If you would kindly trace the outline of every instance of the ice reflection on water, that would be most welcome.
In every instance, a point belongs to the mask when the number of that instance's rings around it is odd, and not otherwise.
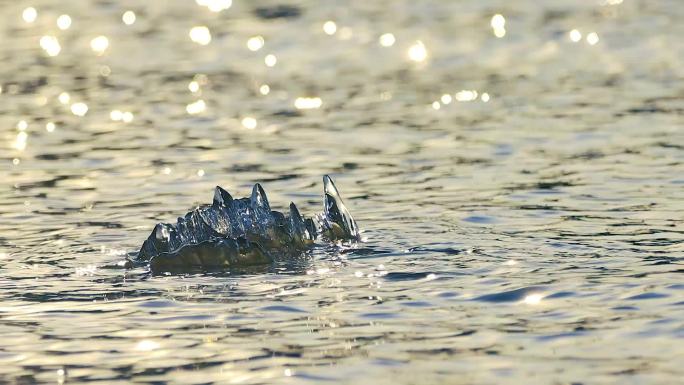
[[[0,160],[5,189],[0,189],[0,382],[34,382],[281,383],[336,381],[351,383],[676,383],[684,374],[679,364],[684,327],[683,242],[684,76],[683,7],[678,1],[616,1],[344,2],[149,1],[98,2],[37,0],[2,4],[0,91]],[[170,221],[195,204],[209,201],[215,184],[243,197],[257,180],[266,186],[272,205],[281,210],[292,200],[307,214],[320,209],[320,176],[332,172],[367,240],[353,250],[321,250],[287,263],[222,273],[151,277],[141,270],[124,271],[117,264],[127,252],[135,251],[157,220]]]

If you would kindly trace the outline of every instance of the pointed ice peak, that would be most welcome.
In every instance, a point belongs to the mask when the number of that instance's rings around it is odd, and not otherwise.
[[[299,221],[303,222],[301,215],[298,209],[294,203],[292,201],[289,206],[290,212],[290,216],[291,218],[295,218],[299,223]]]
[[[337,225],[332,230],[336,237],[346,239],[358,239],[360,235],[355,221],[346,207],[332,179],[327,175],[323,176],[324,188],[324,214],[328,222],[332,225]]]
[[[260,207],[265,209],[270,212],[270,207],[265,191],[259,183],[256,183],[253,188],[252,193],[250,198],[251,206],[254,208]]]
[[[170,233],[169,228],[171,225],[163,223],[158,223],[155,227],[153,232],[157,241],[160,241],[167,244],[170,237]]]
[[[233,200],[232,196],[225,190],[219,186],[216,186],[214,194],[213,201],[214,205],[227,207],[231,207],[230,206]]]
[[[338,197],[339,196],[339,192],[336,187],[332,179],[329,175],[325,175],[323,176],[324,188],[324,192],[326,195],[330,195],[334,197]]]

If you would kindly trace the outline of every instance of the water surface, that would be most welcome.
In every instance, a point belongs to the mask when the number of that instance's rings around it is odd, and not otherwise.
[[[684,50],[684,7],[679,1],[340,1],[235,2],[219,13],[190,1],[59,1],[3,2],[0,32],[0,290],[0,382],[207,384],[321,383],[604,384],[670,384],[681,381],[684,334]],[[144,269],[124,270],[115,265],[137,250],[157,221],[171,221],[197,204],[209,202],[215,185],[226,187],[234,196],[247,196],[254,181],[264,184],[273,207],[282,210],[293,200],[308,215],[322,209],[322,174],[332,174],[366,239],[354,249],[317,250],[294,261],[249,270],[151,277]],[[69,29],[57,28],[62,13],[70,15]],[[136,15],[132,25],[121,21],[127,9]]]

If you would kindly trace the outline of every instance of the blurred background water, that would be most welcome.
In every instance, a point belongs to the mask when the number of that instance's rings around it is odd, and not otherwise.
[[[0,383],[317,383],[328,381],[355,383],[674,384],[684,376],[684,192],[684,5],[677,0],[489,1],[81,1],[2,1],[0,35],[0,336]],[[157,221],[172,221],[196,204],[210,202],[213,186],[223,186],[236,196],[246,196],[253,182],[263,182],[273,206],[281,211],[292,200],[308,215],[321,210],[322,174],[332,174],[367,239],[353,250],[317,251],[291,263],[218,274],[155,276],[114,267],[141,244]]]

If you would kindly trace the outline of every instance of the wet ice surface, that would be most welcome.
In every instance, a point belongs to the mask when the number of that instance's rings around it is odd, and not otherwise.
[[[683,5],[676,1],[538,1],[422,2],[236,2],[218,14],[191,2],[6,2],[2,7],[0,86],[1,189],[0,201],[0,379],[19,382],[182,383],[318,383],[325,380],[356,383],[674,383],[684,376],[680,363],[684,333],[684,165]],[[320,211],[321,175],[332,173],[367,241],[351,251],[322,249],[290,263],[227,273],[153,277],[140,270],[105,269],[139,247],[157,221],[172,221],[194,205],[209,202],[215,184],[244,197],[254,182],[263,182],[274,209],[283,210],[293,200],[305,215]],[[71,16],[70,28],[61,31],[55,22],[61,13]],[[247,41],[261,35],[264,46],[251,52]],[[136,13],[133,25],[121,22],[128,9]]]

